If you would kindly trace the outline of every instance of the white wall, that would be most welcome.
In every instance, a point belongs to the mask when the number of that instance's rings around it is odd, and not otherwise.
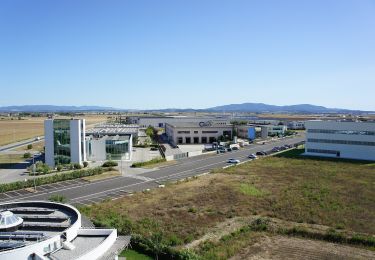
[[[312,139],[337,140],[366,142],[375,143],[375,135],[346,134],[314,133],[309,132],[309,129],[314,129],[348,131],[364,131],[375,132],[375,123],[355,122],[320,121],[307,121],[305,125],[306,127],[306,135],[305,154],[310,155],[329,157],[338,157],[334,154],[318,153],[308,152],[308,149],[316,149],[334,151],[340,152],[340,157],[342,158],[366,160],[375,160],[375,146],[369,145],[342,144],[310,142],[307,140]]]
[[[44,121],[44,125],[45,145],[45,163],[49,165],[50,167],[54,167],[55,166],[54,157],[54,145],[53,126],[53,120],[49,119],[48,119]]]
[[[80,120],[71,120],[70,123],[70,142],[71,162],[73,163],[77,163],[82,164],[81,147],[81,124],[80,126],[81,122]]]

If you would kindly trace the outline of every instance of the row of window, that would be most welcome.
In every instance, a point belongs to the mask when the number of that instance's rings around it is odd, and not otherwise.
[[[359,141],[341,140],[322,139],[318,139],[311,138],[307,139],[308,142],[321,143],[341,144],[352,145],[356,145],[371,146],[375,146],[375,142]]]
[[[338,151],[332,150],[316,149],[307,149],[307,152],[314,153],[330,154],[335,154],[335,155],[340,152]]]
[[[218,131],[202,131],[202,134],[209,134],[218,133]],[[190,134],[190,131],[179,131],[176,133],[181,134]],[[199,133],[198,131],[194,131],[194,134],[198,134]]]
[[[320,129],[308,129],[307,132],[310,133],[316,133],[333,134],[339,134],[356,135],[375,135],[375,131],[364,131],[346,130],[338,130]]]

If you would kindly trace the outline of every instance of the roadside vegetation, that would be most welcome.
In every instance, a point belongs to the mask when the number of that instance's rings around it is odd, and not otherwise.
[[[85,169],[68,172],[66,173],[56,174],[49,176],[40,177],[33,179],[29,179],[26,181],[19,181],[10,183],[0,184],[0,193],[21,189],[29,188],[34,186],[34,182],[36,186],[48,184],[74,179],[90,176],[99,175],[107,170],[101,167],[96,167],[98,168]]]
[[[132,244],[134,249],[164,257],[173,256],[177,259],[192,259],[199,257],[206,259],[225,259],[234,255],[253,241],[257,241],[265,236],[281,235],[330,241],[370,248],[374,248],[375,220],[375,188],[375,164],[371,163],[298,158],[298,150],[276,157],[268,157],[233,167],[215,170],[209,175],[169,184],[163,189],[152,190],[144,193],[137,193],[131,196],[82,208],[82,212],[89,216],[96,225],[114,227],[122,234],[133,234]],[[225,227],[220,229],[223,233],[213,242],[211,238],[199,240],[212,230],[228,221],[233,221],[236,228],[224,233]],[[256,216],[257,223],[246,219]],[[185,248],[189,244],[196,244],[192,247]],[[266,219],[279,220],[270,222]],[[315,226],[321,228],[316,231]]]
[[[155,158],[151,160],[143,162],[136,162],[131,165],[131,167],[136,168],[147,166],[153,165],[161,163],[166,162],[166,160],[167,159],[158,157],[156,158]]]

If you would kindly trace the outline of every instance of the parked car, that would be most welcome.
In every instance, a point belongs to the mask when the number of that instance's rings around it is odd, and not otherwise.
[[[275,147],[270,151],[273,152],[279,152],[281,150],[279,148]]]
[[[232,147],[232,150],[235,151],[235,150],[239,150],[240,149],[236,146]]]
[[[262,155],[266,155],[268,154],[264,151],[259,151],[255,154],[257,155],[264,156]]]
[[[234,150],[231,148],[226,148],[227,153],[228,152],[232,152]]]
[[[225,153],[227,151],[224,149],[219,149],[218,148],[217,153]]]
[[[231,158],[232,159],[228,159],[227,163],[240,163],[240,160]]]
[[[257,156],[255,154],[251,154],[247,157],[250,159],[257,159]]]

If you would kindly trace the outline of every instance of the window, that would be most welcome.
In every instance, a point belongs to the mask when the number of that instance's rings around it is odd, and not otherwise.
[[[308,129],[307,132],[310,133],[316,133],[333,134],[339,134],[356,135],[375,135],[375,131],[363,131],[345,130],[338,130],[320,129]]]
[[[341,140],[322,139],[320,139],[308,138],[307,140],[308,142],[321,143],[341,144],[350,145],[358,145],[371,146],[375,146],[375,142],[359,141]]]
[[[198,134],[198,131],[194,131],[194,134]]]
[[[71,159],[70,156],[70,120],[59,119],[55,119],[53,122],[53,126],[54,146],[54,156],[55,164],[69,164]]]
[[[218,131],[202,131],[202,134],[209,134],[218,133]]]
[[[201,138],[202,142],[201,140],[202,143],[207,143],[207,137],[203,137]]]
[[[182,137],[178,137],[178,143],[181,144],[183,143],[183,138]]]
[[[190,134],[190,131],[178,131],[178,134]]]
[[[340,152],[338,151],[332,150],[316,149],[307,149],[307,152],[313,153],[317,153],[330,154],[336,154]]]

